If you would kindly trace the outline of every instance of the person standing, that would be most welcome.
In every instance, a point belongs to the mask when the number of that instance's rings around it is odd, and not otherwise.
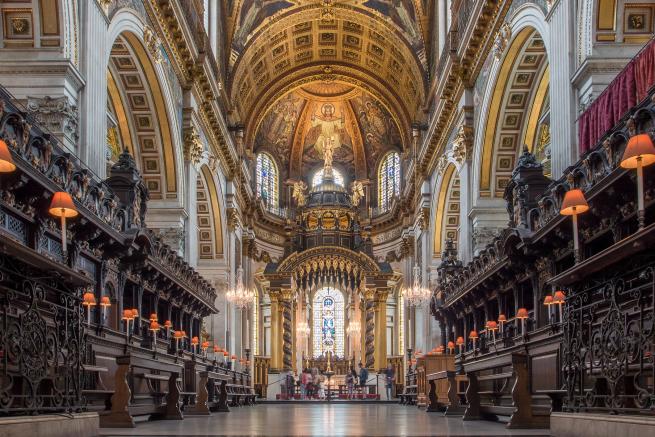
[[[363,366],[361,362],[359,364],[359,382],[361,389],[363,395],[365,395],[365,388],[367,383],[368,377],[368,370],[364,367]]]
[[[301,382],[301,399],[304,400],[307,398],[307,392],[308,394],[310,376],[309,369],[305,368],[302,372],[301,377],[300,384]]]
[[[354,391],[355,385],[357,378],[357,374],[354,368],[354,367],[351,366],[349,371],[346,376],[346,383],[348,391],[348,394],[347,399],[354,399]]]
[[[395,371],[392,365],[390,363],[384,372],[385,379],[385,383],[387,399],[390,400],[392,399],[393,387],[395,380]]]

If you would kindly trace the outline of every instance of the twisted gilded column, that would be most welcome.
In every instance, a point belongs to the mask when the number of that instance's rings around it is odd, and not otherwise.
[[[292,319],[292,290],[282,290],[281,299],[283,322],[283,370],[291,370],[293,367],[293,335],[292,326],[293,328]]]
[[[364,363],[366,368],[371,368],[374,366],[375,356],[375,309],[376,305],[375,300],[375,289],[367,289],[365,292],[365,313],[366,317],[365,322],[365,340]]]

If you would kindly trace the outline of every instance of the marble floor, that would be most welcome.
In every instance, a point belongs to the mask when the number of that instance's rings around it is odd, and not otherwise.
[[[215,413],[210,417],[188,417],[182,421],[159,421],[139,423],[135,429],[101,429],[101,436],[192,436],[197,437],[246,435],[251,436],[509,436],[520,436],[549,435],[548,430],[506,430],[503,424],[484,421],[473,421],[465,422],[458,418],[444,418],[440,413],[427,413],[414,407],[407,407],[395,404],[332,404],[261,404],[254,407],[233,408],[230,413]]]

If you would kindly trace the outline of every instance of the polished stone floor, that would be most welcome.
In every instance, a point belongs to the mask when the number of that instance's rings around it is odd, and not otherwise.
[[[507,435],[520,436],[549,435],[548,430],[506,430],[503,424],[484,421],[474,421],[464,422],[459,418],[444,418],[440,413],[427,413],[414,407],[407,407],[395,404],[332,404],[261,404],[254,407],[233,408],[230,413],[215,413],[210,417],[189,417],[182,421],[160,421],[139,423],[136,429],[101,429],[101,436],[192,436],[196,437],[245,435],[252,436],[503,436]]]

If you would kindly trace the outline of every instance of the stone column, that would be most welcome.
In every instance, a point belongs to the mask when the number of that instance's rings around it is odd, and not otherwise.
[[[388,293],[388,289],[378,289],[375,296],[375,353],[374,351],[375,360],[374,369],[379,370],[386,368],[387,362],[386,326],[386,314],[387,310],[386,305]]]
[[[283,331],[282,340],[282,363],[284,371],[290,371],[293,367],[293,352],[292,307],[292,289],[282,290],[282,298],[280,303],[282,308],[282,333]]]
[[[86,82],[81,94],[82,131],[81,131],[79,156],[99,177],[104,178],[106,174],[107,129],[106,123],[107,117],[107,60],[111,43],[107,41],[108,26],[109,22],[99,3],[95,1],[79,2],[81,17],[80,23],[81,61],[81,70]]]
[[[551,148],[551,159],[552,177],[557,180],[568,166],[577,160],[578,152],[575,125],[576,116],[574,91],[570,81],[575,72],[574,50],[568,50],[556,49],[560,47],[575,47],[575,2],[563,1],[557,1],[553,6],[547,17],[550,27],[550,39],[549,64],[554,67],[550,71],[550,96],[551,112],[550,116]]]
[[[366,368],[373,368],[375,361],[375,306],[375,289],[366,289],[365,294],[365,337],[364,358],[363,363]]]

